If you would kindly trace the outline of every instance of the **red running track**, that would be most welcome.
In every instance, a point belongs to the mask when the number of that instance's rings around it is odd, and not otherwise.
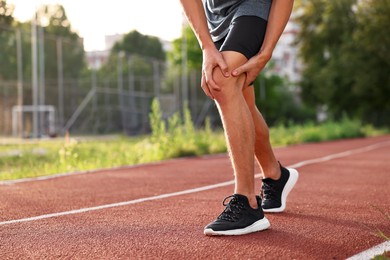
[[[203,227],[223,210],[222,199],[233,192],[233,185],[228,182],[217,187],[209,186],[233,180],[230,163],[226,155],[210,156],[166,161],[161,163],[119,168],[36,181],[0,184],[0,259],[167,259],[344,259],[384,242],[373,234],[378,229],[389,235],[390,225],[379,210],[390,212],[390,135],[372,138],[347,140],[299,145],[275,149],[276,156],[285,166],[303,162],[299,165],[300,178],[295,188],[290,194],[286,211],[280,214],[266,214],[272,227],[265,231],[237,237],[208,237],[203,234]],[[193,190],[202,186],[204,190]],[[257,190],[261,186],[258,179]]]

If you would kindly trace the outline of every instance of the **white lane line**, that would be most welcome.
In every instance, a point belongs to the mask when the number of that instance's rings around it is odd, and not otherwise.
[[[49,214],[26,218],[11,220],[0,222],[0,226],[5,225],[24,222],[29,222],[38,220],[51,218],[94,211],[104,209],[118,207],[127,205],[134,204],[177,196],[209,190],[234,184],[234,180],[229,181],[201,187],[170,193],[154,196],[121,202],[79,209]],[[339,153],[333,154],[318,158],[304,161],[292,165],[286,166],[292,168],[299,168],[307,165],[319,163],[331,160],[369,151],[390,145],[390,141],[378,143],[360,148],[350,150]],[[256,174],[255,177],[260,178],[262,174]]]
[[[371,259],[375,256],[383,254],[385,251],[390,252],[390,241],[386,241],[386,242],[380,244],[355,255],[348,258],[345,260],[356,260]]]
[[[390,141],[384,141],[386,142],[382,142],[355,149],[349,150],[342,152],[314,159],[304,161],[296,163],[287,167],[294,168],[299,168],[303,166],[324,162],[335,159],[345,157],[356,154],[366,152],[380,148],[390,145]]]
[[[193,193],[213,189],[230,185],[234,184],[234,181],[226,181],[228,182],[217,183],[219,184],[210,185],[192,189],[185,190],[177,192],[170,193],[149,197],[143,198],[127,201],[115,203],[92,207],[56,213],[48,214],[27,218],[25,218],[0,222],[0,226],[10,224],[34,221],[42,219],[52,218],[62,216],[82,213],[99,210],[104,209],[117,207],[140,203],[143,202],[156,200],[161,199]]]

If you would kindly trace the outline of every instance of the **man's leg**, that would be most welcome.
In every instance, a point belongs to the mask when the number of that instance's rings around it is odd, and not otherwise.
[[[294,169],[283,167],[277,162],[270,143],[269,130],[264,119],[255,104],[254,87],[252,86],[244,88],[243,93],[246,101],[251,112],[255,128],[256,137],[255,138],[255,155],[264,176],[262,187],[263,198],[262,207],[265,212],[281,212],[285,210],[287,197],[290,192],[296,184],[298,177],[298,172]]]
[[[265,121],[260,112],[256,106],[255,102],[254,87],[250,86],[244,88],[243,93],[245,99],[251,113],[255,129],[255,156],[260,167],[263,173],[264,178],[279,179],[281,174],[279,165],[277,161],[273,152],[272,147],[270,142],[269,129]]]
[[[225,135],[230,157],[234,172],[235,178],[235,193],[241,194],[247,196],[250,204],[253,208],[257,207],[254,178],[254,145],[255,137],[254,126],[251,113],[246,102],[242,92],[245,76],[225,78],[219,69],[214,69],[213,78],[222,90],[212,92],[216,102],[223,124]],[[239,66],[246,62],[245,56],[240,53],[231,51],[224,51],[222,54],[230,70]]]
[[[251,113],[247,105],[242,91],[246,76],[234,77],[227,78],[223,76],[219,68],[213,71],[213,78],[217,84],[221,87],[221,91],[211,91],[214,97],[222,120],[229,153],[235,176],[235,194],[225,198],[223,203],[226,207],[222,213],[211,223],[205,227],[204,232],[207,235],[240,235],[267,229],[271,225],[263,213],[261,198],[255,194],[254,166],[254,147],[255,135],[254,126]],[[245,56],[237,52],[231,51],[221,52],[230,70],[246,62]]]

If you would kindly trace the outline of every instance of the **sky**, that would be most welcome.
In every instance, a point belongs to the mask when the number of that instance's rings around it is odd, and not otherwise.
[[[17,20],[22,21],[31,20],[37,7],[43,4],[60,4],[64,6],[67,16],[71,23],[72,29],[84,38],[84,47],[86,51],[103,50],[105,46],[105,35],[121,34],[129,32],[135,29],[141,33],[147,35],[156,36],[162,39],[170,41],[176,38],[180,37],[183,18],[182,11],[179,0],[111,0],[107,1],[97,0],[7,0],[7,3],[15,5],[14,16]]]

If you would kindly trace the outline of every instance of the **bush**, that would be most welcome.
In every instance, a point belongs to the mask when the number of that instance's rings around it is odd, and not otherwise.
[[[195,156],[199,155],[226,151],[226,145],[223,135],[212,132],[209,119],[206,120],[205,128],[202,130],[195,130],[195,129],[190,112],[186,104],[183,114],[184,114],[184,122],[182,121],[178,112],[174,113],[171,117],[168,118],[168,127],[163,119],[158,100],[154,100],[152,103],[152,109],[150,115],[150,119],[152,131],[151,138],[145,142],[148,142],[148,148],[145,155],[150,159],[159,160],[178,157],[191,156]]]

